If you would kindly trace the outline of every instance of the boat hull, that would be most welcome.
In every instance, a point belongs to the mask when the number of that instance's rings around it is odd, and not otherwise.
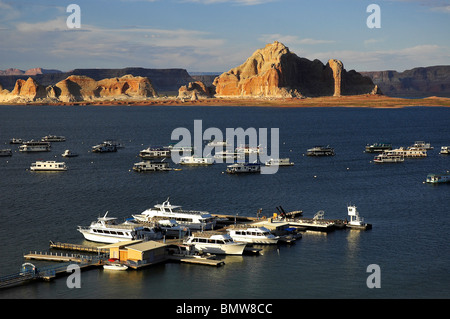
[[[195,243],[194,246],[196,250],[205,253],[215,254],[236,255],[242,255],[246,245],[245,243],[223,244],[217,244],[213,245],[209,244]]]

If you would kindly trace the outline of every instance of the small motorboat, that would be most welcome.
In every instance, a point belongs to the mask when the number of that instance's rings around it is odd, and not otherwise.
[[[65,150],[65,151],[62,155],[62,157],[75,157],[79,155],[75,153],[74,153],[69,150]]]
[[[108,263],[110,264],[106,264],[102,267],[106,270],[114,270],[118,271],[127,270],[128,268],[129,267],[123,264],[117,263]]]

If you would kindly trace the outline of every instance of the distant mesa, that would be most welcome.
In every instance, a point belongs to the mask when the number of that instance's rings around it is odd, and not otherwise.
[[[195,101],[196,100],[203,98],[209,98],[213,97],[213,88],[209,87],[208,87],[201,81],[194,81],[196,82],[191,82],[187,85],[183,86],[181,86],[178,92],[178,98],[181,99],[187,99]]]
[[[325,65],[317,59],[313,61],[299,57],[293,53],[282,43],[276,41],[256,51],[243,64],[224,73],[215,79],[213,84],[216,88],[216,96],[225,97],[233,96],[248,97],[300,97],[331,96],[369,94],[381,94],[369,77],[365,77],[355,71],[345,71],[342,61],[331,59]]]

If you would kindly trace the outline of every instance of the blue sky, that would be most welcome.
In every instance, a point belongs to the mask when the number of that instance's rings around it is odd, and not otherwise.
[[[151,68],[184,68],[190,71],[223,72],[241,64],[256,50],[276,40],[285,44],[293,52],[299,56],[324,62],[332,58],[341,60],[347,70],[354,69],[358,71],[393,70],[402,71],[413,67],[450,64],[450,0],[427,1],[423,0],[317,0],[313,1],[291,0],[46,0],[0,0],[0,69],[17,68],[24,70],[35,67],[66,71],[76,68],[120,68],[132,66]],[[73,3],[81,7],[81,29],[69,29],[65,21],[71,13],[66,12],[67,6]],[[368,28],[366,21],[371,13],[366,12],[367,6],[372,3],[380,6],[381,28]]]

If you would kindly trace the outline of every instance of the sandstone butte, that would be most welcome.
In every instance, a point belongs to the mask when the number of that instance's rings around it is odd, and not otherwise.
[[[276,98],[293,97],[308,97],[371,94],[380,94],[377,86],[373,84],[372,80],[354,71],[345,71],[342,61],[330,59],[326,65],[317,59],[313,61],[299,57],[293,53],[282,43],[276,41],[256,51],[241,65],[226,72],[215,79],[213,83],[216,89],[216,97],[272,97]]]
[[[4,90],[0,87],[0,102],[21,104],[34,102],[45,103],[56,103],[60,102],[65,103],[84,102],[133,100],[143,100],[152,97],[157,97],[157,93],[149,79],[145,77],[126,75],[119,78],[110,78],[97,81],[86,76],[82,76],[72,75],[54,85],[44,87],[30,77],[26,81],[21,79],[17,80],[14,88],[11,92]]]

